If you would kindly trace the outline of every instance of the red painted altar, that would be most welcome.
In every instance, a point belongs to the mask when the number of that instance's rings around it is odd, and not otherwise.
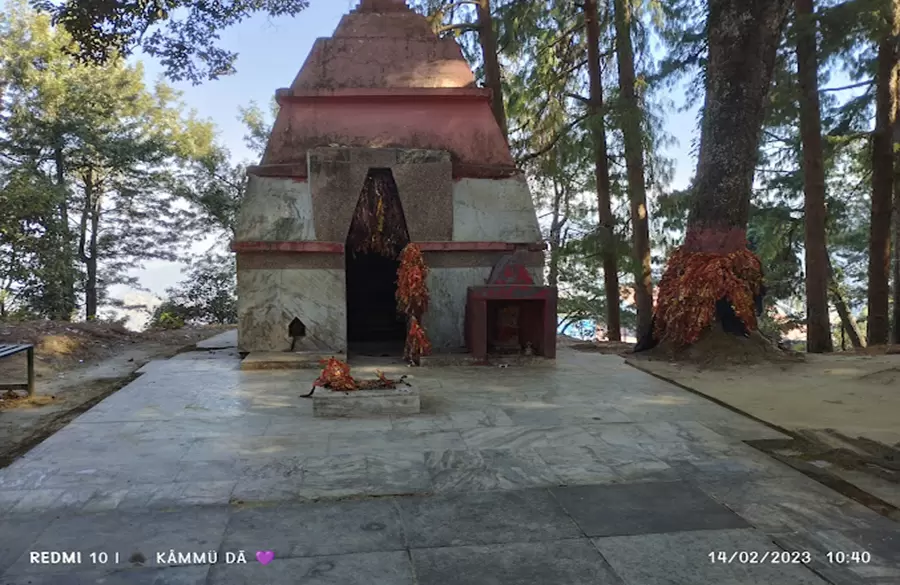
[[[518,253],[505,257],[495,266],[486,285],[468,287],[466,310],[466,342],[469,351],[475,358],[485,360],[490,353],[527,353],[555,359],[556,351],[557,303],[557,287],[536,285]]]

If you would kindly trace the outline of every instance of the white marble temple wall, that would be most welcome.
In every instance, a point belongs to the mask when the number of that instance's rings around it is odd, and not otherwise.
[[[236,241],[316,241],[316,235],[313,218],[313,207],[308,182],[284,178],[262,177],[249,175],[246,195],[238,214],[236,224]]]
[[[240,351],[284,351],[290,349],[291,339],[288,335],[288,325],[296,316],[306,325],[306,336],[301,349],[344,352],[347,346],[345,284],[345,271],[334,269],[247,269],[238,271],[238,344]]]
[[[484,285],[491,272],[491,267],[468,267],[464,268],[434,268],[430,270],[427,281],[430,296],[429,311],[423,316],[423,325],[435,350],[464,347],[465,343],[465,313],[468,287]]]
[[[471,241],[526,243],[538,242],[542,239],[534,206],[529,189],[524,177],[519,176],[505,179],[460,179],[453,186],[453,241]]]

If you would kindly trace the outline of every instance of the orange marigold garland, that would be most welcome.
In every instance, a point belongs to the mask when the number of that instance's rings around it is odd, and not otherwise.
[[[376,378],[367,380],[355,380],[350,373],[350,366],[345,362],[332,357],[319,362],[324,367],[318,378],[314,381],[312,390],[307,396],[311,396],[317,387],[321,387],[335,391],[350,391],[374,389],[395,389],[399,383],[406,384],[405,380],[406,376],[402,376],[399,380],[388,379],[382,371],[376,371]]]
[[[421,356],[431,354],[431,345],[424,330],[419,324],[418,320],[414,317],[411,317],[409,330],[407,335],[404,353],[404,358],[418,365]]]
[[[337,391],[352,391],[358,389],[357,383],[350,374],[350,366],[346,363],[333,357],[320,361],[323,366],[323,370],[313,384],[313,388],[320,387],[326,388]]]
[[[422,316],[428,309],[429,297],[426,282],[428,270],[419,247],[414,244],[408,244],[403,250],[400,257],[400,266],[398,270],[397,290],[398,312],[407,315],[409,325],[404,352],[404,358],[418,366],[421,356],[431,354],[431,345],[424,330],[419,323]]]
[[[748,331],[757,330],[757,321],[754,304],[754,296],[759,294],[763,284],[762,266],[758,258],[746,248],[725,255],[687,251],[679,247],[671,255],[665,272],[659,285],[654,335],[660,342],[669,342],[679,347],[695,343],[716,318],[716,302],[726,298]]]
[[[400,265],[397,275],[397,289],[396,296],[398,303],[398,312],[420,319],[427,310],[429,301],[429,295],[426,284],[428,272],[421,250],[416,244],[409,244],[403,248],[400,257]]]

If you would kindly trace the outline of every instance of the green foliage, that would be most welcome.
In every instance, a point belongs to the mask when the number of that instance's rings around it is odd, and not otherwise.
[[[151,56],[158,58],[165,67],[169,78],[176,81],[187,80],[198,83],[204,79],[213,79],[233,73],[237,54],[217,46],[221,30],[238,23],[257,13],[263,13],[273,16],[295,16],[308,6],[308,0],[167,0],[163,2],[131,2],[124,0],[68,0],[61,2],[50,0],[32,0],[33,6],[52,15],[55,22],[64,26],[77,44],[72,50],[84,61],[103,65],[121,55],[128,56],[138,49]]]
[[[149,325],[163,327],[164,323],[199,324],[229,324],[237,322],[236,289],[236,269],[233,256],[229,255],[209,254],[190,265],[186,273],[187,278],[173,288],[167,291],[168,298],[156,309]]]
[[[47,255],[39,258],[31,251],[30,275],[42,286],[29,286],[20,275],[14,276],[20,300],[46,316],[71,315],[76,306],[76,294],[83,291],[87,316],[93,317],[109,286],[117,283],[136,284],[127,272],[149,259],[176,260],[178,244],[191,235],[186,228],[193,224],[197,210],[178,205],[174,170],[190,161],[212,156],[213,126],[185,113],[177,93],[162,83],[150,89],[144,85],[142,67],[126,65],[120,56],[111,55],[103,66],[79,62],[72,56],[73,40],[64,30],[52,27],[48,17],[34,14],[20,4],[10,4],[10,10],[0,16],[0,51],[6,57],[0,64],[0,83],[4,88],[4,106],[0,123],[0,170],[19,180],[8,183],[5,195],[30,201],[29,207],[43,202],[39,218],[18,205],[8,206],[21,227],[27,223]],[[21,241],[16,253],[25,255],[28,248]]]
[[[255,102],[251,102],[248,106],[244,107],[239,110],[241,120],[247,130],[244,139],[246,146],[253,152],[261,157],[265,150],[274,122],[279,110],[279,106],[274,98],[269,105],[269,109],[268,113],[264,112]]]
[[[154,313],[149,323],[149,327],[153,329],[164,329],[169,330],[180,329],[185,326],[185,318],[183,315],[188,312],[182,307],[173,303],[163,303]]]

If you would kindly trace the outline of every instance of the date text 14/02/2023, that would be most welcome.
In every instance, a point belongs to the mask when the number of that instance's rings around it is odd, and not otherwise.
[[[707,555],[710,562],[716,564],[809,564],[813,559],[813,554],[808,551],[785,551],[712,551]],[[871,554],[866,551],[830,551],[824,554],[824,560],[830,564],[866,564],[871,562]]]

